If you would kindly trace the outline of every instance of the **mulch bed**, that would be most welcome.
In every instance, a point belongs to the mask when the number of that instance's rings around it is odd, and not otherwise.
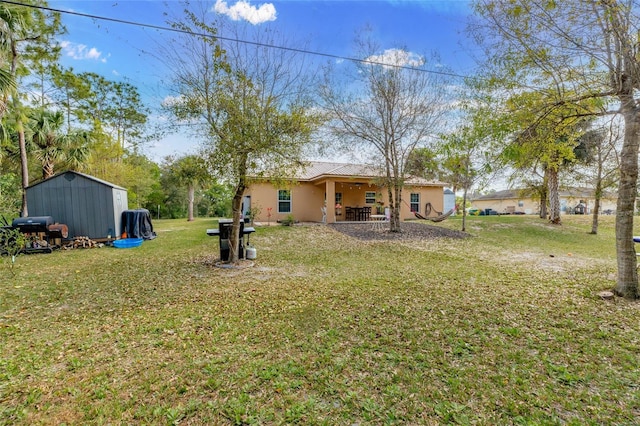
[[[393,233],[388,230],[388,223],[385,223],[385,229],[382,231],[376,230],[372,230],[372,223],[339,223],[326,225],[337,231],[354,238],[361,240],[420,240],[442,238],[456,238],[460,239],[469,237],[470,235],[464,232],[416,222],[401,222],[401,233]]]

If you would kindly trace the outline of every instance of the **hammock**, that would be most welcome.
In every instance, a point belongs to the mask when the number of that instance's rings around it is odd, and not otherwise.
[[[414,212],[414,214],[418,219],[427,220],[434,222],[440,222],[444,220],[454,213],[456,209],[454,208],[445,213],[442,213],[435,217],[425,217],[418,213],[419,212]]]
[[[422,220],[428,220],[434,222],[440,222],[444,220],[454,213],[456,209],[455,207],[445,213],[436,211],[432,206],[430,202],[427,202],[425,206],[425,213],[427,216],[423,216],[417,212],[414,212],[415,217]],[[429,217],[432,210],[438,215],[434,217]]]

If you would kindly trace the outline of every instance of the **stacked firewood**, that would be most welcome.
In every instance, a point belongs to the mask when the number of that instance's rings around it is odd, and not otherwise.
[[[63,246],[63,248],[69,250],[69,249],[84,248],[91,248],[102,247],[104,244],[96,242],[85,236],[80,236],[75,238]]]
[[[46,240],[37,238],[33,240],[31,244],[31,247],[35,248],[39,248],[42,247],[42,248],[50,246],[49,245],[49,244]]]

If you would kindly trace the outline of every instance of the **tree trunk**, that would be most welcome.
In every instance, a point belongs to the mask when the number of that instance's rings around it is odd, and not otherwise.
[[[391,181],[387,178],[387,186],[389,206],[389,232],[395,232],[394,229],[396,229],[397,224],[394,221],[396,208],[395,206],[395,202],[391,185]]]
[[[26,188],[29,184],[28,162],[26,148],[26,144],[24,128],[24,124],[20,115],[21,111],[20,112],[18,95],[15,92],[12,96],[12,101],[14,109],[14,113],[17,115],[16,122],[16,128],[18,132],[19,151],[22,180],[22,189],[21,187],[22,196],[21,217],[28,217],[28,210],[26,194]],[[11,45],[10,45],[12,54],[11,67],[11,75],[15,78],[17,72],[18,60],[18,48],[15,40],[11,40]]]
[[[545,170],[545,174],[543,178],[543,183],[541,187],[540,194],[540,207],[539,216],[542,220],[547,218],[548,185],[547,180],[548,182],[547,170]]]
[[[597,234],[598,228],[598,220],[601,203],[602,191],[602,184],[600,168],[599,166],[598,176],[596,181],[595,190],[595,195],[594,208],[592,214],[592,223],[591,234]]]
[[[558,177],[558,170],[554,168],[549,168],[547,173],[547,185],[548,189],[547,192],[549,200],[550,212],[550,217],[549,221],[553,224],[561,224],[560,209],[560,204],[558,188],[559,188]]]
[[[462,214],[463,214],[462,219],[462,229],[461,229],[464,233],[466,230],[466,218],[467,214],[466,210],[467,192],[467,188],[466,185],[463,191],[463,195]]]
[[[193,184],[189,184],[188,189],[188,221],[194,221],[194,207],[195,191],[195,187]]]
[[[29,185],[29,177],[25,135],[23,125],[21,119],[18,119],[17,123],[18,133],[20,160],[22,180],[22,189],[21,187],[22,196],[21,217],[28,217],[28,210],[26,193],[26,189]]]
[[[55,173],[55,167],[54,163],[50,161],[46,161],[43,166],[43,180],[44,180],[51,178]]]
[[[592,212],[592,225],[590,234],[597,234],[598,228],[598,219],[600,207],[601,200],[599,195],[596,195],[595,201],[594,204],[594,208]]]
[[[232,201],[232,215],[233,221],[229,241],[230,254],[229,257],[229,263],[237,263],[239,259],[239,242],[241,237],[240,230],[241,212],[242,200],[244,192],[244,185],[239,185],[237,188]]]
[[[591,234],[597,234],[598,228],[599,213],[601,204],[601,200],[603,191],[602,185],[603,177],[603,167],[602,150],[601,146],[598,150],[598,154],[597,173],[595,184],[595,199],[593,215],[592,220],[592,225]]]
[[[393,186],[394,190],[389,189],[390,198],[391,202],[390,209],[390,232],[394,232],[396,233],[401,232],[400,216],[401,202],[401,187],[394,182]]]
[[[242,212],[241,210],[244,193],[246,186],[246,178],[248,158],[248,154],[243,154],[238,160],[239,164],[238,171],[238,181],[232,201],[232,216],[233,220],[231,232],[229,240],[230,250],[229,263],[237,263],[239,259],[239,244],[240,240],[243,236],[240,232],[240,224]]]
[[[540,209],[539,216],[542,220],[547,218],[547,203],[546,192],[541,194],[540,203]]]
[[[633,240],[633,230],[635,202],[637,194],[638,162],[638,154],[640,130],[640,117],[634,105],[632,95],[621,97],[621,110],[625,124],[624,139],[620,157],[620,174],[617,205],[616,222],[616,246],[618,273],[616,285],[614,289],[615,293],[628,299],[635,299],[639,296],[636,253]]]

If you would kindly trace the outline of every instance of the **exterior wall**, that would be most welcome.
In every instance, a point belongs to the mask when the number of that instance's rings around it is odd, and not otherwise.
[[[271,183],[253,183],[244,194],[251,196],[251,200],[252,208],[257,208],[261,211],[254,220],[261,222],[265,222],[269,221],[274,222],[285,219],[291,214],[296,221],[313,222],[321,222],[322,218],[322,208],[324,201],[325,186],[305,182],[289,187],[276,188]],[[278,189],[291,189],[291,205],[292,213],[278,213]],[[271,216],[269,218],[269,207]]]
[[[574,197],[565,197],[561,198],[561,213],[571,214],[573,209],[582,201],[584,201],[587,207],[586,214],[592,214],[595,203],[595,199],[576,196]],[[617,207],[617,201],[612,199],[608,199],[602,198],[600,201],[600,214],[606,211],[615,212]]]
[[[500,213],[514,213],[537,214],[539,213],[539,203],[537,200],[533,200],[529,198],[514,198],[512,199],[496,199],[474,200],[471,203],[472,208],[482,210],[490,208]]]
[[[514,199],[495,199],[473,200],[471,206],[480,210],[490,208],[500,213],[513,213],[515,212],[529,214],[539,214],[539,201],[528,198]],[[562,214],[571,213],[573,208],[582,200],[586,201],[587,209],[587,214],[591,214],[595,203],[594,199],[592,199],[577,196],[575,197],[569,197],[563,196],[560,200]],[[608,199],[601,199],[601,213],[607,211],[615,212],[616,208],[616,200]],[[518,205],[522,202],[522,206]]]
[[[270,183],[252,183],[244,195],[251,196],[252,207],[257,207],[261,210],[255,220],[261,222],[275,222],[286,218],[290,213],[278,213],[278,189],[291,189],[291,213],[296,221],[307,222],[322,222],[322,208],[325,202],[325,194],[331,194],[332,184],[335,189],[332,200],[327,200],[327,222],[332,224],[334,216],[337,222],[344,221],[344,206],[358,207],[371,206],[374,214],[378,204],[366,202],[366,192],[375,192],[375,201],[384,201],[382,207],[388,207],[388,197],[386,189],[370,183],[358,183],[341,180],[334,182],[325,180],[317,183],[303,182],[296,184],[290,188],[285,187],[277,188]],[[443,188],[439,186],[427,187],[412,187],[406,186],[403,191],[403,202],[400,213],[401,220],[415,219],[415,215],[411,211],[409,206],[411,193],[420,193],[419,213],[424,215],[426,202],[432,203],[432,217],[437,215],[434,211],[443,211]],[[336,209],[335,199],[342,199],[341,208]],[[271,208],[271,215],[269,218],[269,208]]]
[[[127,191],[123,189],[117,188],[112,188],[112,195],[113,199],[112,202],[113,210],[114,228],[115,232],[110,232],[106,235],[110,235],[113,237],[119,238],[119,237],[123,231],[122,222],[122,213],[128,209],[128,200]]]
[[[410,208],[411,194],[414,193],[419,194],[418,213],[424,216],[426,215],[426,204],[431,202],[431,212],[430,217],[439,216],[435,211],[444,213],[444,192],[443,187],[437,186],[422,186],[416,187],[406,186],[403,190],[402,194],[403,202],[401,207],[400,216],[401,220],[416,219],[416,217]]]

